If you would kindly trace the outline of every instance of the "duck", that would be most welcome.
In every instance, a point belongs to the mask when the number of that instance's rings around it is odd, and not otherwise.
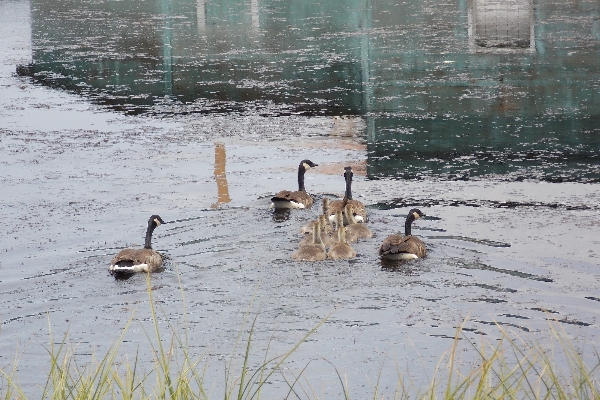
[[[311,207],[313,203],[313,199],[311,195],[306,192],[304,182],[304,175],[307,170],[318,165],[307,159],[300,161],[298,169],[298,185],[299,187],[297,191],[282,190],[271,198],[272,203],[270,208],[281,209],[303,209]]]
[[[333,227],[327,218],[328,214],[329,202],[329,198],[325,197],[322,200],[322,216],[325,216],[326,222],[325,229],[326,233],[330,233],[333,231]],[[307,234],[312,232],[312,226],[315,224],[319,224],[319,217],[315,220],[311,221],[300,229],[301,233]]]
[[[357,254],[355,250],[347,243],[345,234],[347,229],[343,225],[343,219],[342,212],[338,211],[336,214],[337,222],[337,231],[338,237],[337,241],[329,250],[327,254],[327,258],[333,260],[348,259],[356,257]]]
[[[346,238],[348,242],[354,242],[360,239],[364,239],[371,238],[373,235],[370,229],[363,223],[357,223],[353,213],[353,207],[351,204],[347,204],[344,209],[344,215],[349,224],[346,227]]]
[[[424,243],[418,237],[411,234],[411,226],[414,221],[426,215],[418,209],[415,208],[410,210],[407,216],[405,224],[405,235],[389,235],[382,243],[379,250],[379,254],[383,258],[391,260],[409,260],[426,257],[426,248]]]
[[[343,199],[330,202],[328,211],[329,215],[328,218],[332,223],[336,223],[336,215],[338,211],[343,213],[346,205],[350,203],[353,207],[353,212],[357,223],[366,222],[367,218],[367,214],[366,209],[363,203],[357,200],[353,200],[351,188],[353,173],[351,166],[346,166],[344,174],[346,185],[345,194]],[[344,217],[343,221],[346,226],[350,222]]]
[[[159,215],[152,215],[149,219],[146,234],[145,243],[144,247],[140,249],[130,248],[123,249],[116,255],[112,258],[109,271],[114,274],[124,274],[140,272],[153,272],[162,266],[162,255],[156,251],[152,249],[151,244],[152,235],[155,228],[165,223]]]
[[[327,256],[325,250],[325,246],[321,238],[319,226],[315,224],[312,229],[312,241],[307,244],[300,245],[298,249],[292,254],[291,258],[298,261],[308,261],[312,262],[325,260]]]

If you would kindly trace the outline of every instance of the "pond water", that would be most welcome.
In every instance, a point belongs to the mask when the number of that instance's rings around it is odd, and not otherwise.
[[[165,271],[151,276],[165,342],[171,327],[186,333],[191,357],[207,361],[206,378],[212,397],[222,394],[224,362],[244,351],[234,346],[246,315],[257,316],[252,367],[259,365],[267,349],[273,355],[289,349],[323,318],[330,317],[284,366],[288,378],[302,373],[308,386],[321,397],[340,397],[342,390],[334,365],[347,380],[351,397],[372,396],[381,369],[379,391],[391,398],[400,376],[413,376],[416,387],[428,381],[464,317],[469,317],[464,334],[472,342],[495,341],[501,334],[495,323],[528,341],[547,341],[552,318],[592,365],[599,341],[600,180],[600,7],[597,1],[532,3],[517,0],[511,10],[494,1],[372,1],[287,3],[276,1],[0,1],[0,46],[0,150],[2,155],[0,209],[5,231],[0,238],[1,298],[0,364],[4,367],[18,357],[18,378],[32,399],[39,395],[40,373],[48,367],[49,322],[57,344],[66,331],[82,362],[103,354],[117,339],[134,311],[135,319],[125,336],[121,354],[139,355],[143,368],[151,368],[146,332],[151,326],[145,275],[115,281],[106,268],[119,248],[142,244],[147,218],[156,212],[168,223],[156,229],[152,244],[167,257]],[[297,163],[307,157],[320,165],[307,173],[306,187],[317,199],[343,195],[343,166],[355,167],[354,195],[368,206],[372,239],[354,244],[358,258],[344,262],[298,263],[289,259],[301,238],[300,227],[320,213],[318,209],[278,214],[268,208],[273,192],[295,188]],[[412,228],[428,244],[428,258],[402,265],[383,265],[377,256],[378,245],[387,235],[401,230],[409,208],[418,207],[428,215]],[[277,375],[269,389],[273,398],[287,392],[284,378]],[[465,366],[477,355],[465,351]]]

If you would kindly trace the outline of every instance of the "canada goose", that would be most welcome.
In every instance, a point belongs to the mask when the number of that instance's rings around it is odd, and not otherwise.
[[[330,234],[333,230],[331,224],[327,218],[328,214],[329,202],[329,198],[325,197],[322,200],[322,214],[326,219],[325,231]],[[312,233],[312,226],[319,223],[319,219],[311,221],[305,225],[301,229],[301,233]]]
[[[306,192],[304,184],[304,175],[307,170],[318,165],[307,159],[300,161],[298,172],[298,183],[299,189],[296,191],[292,191],[284,190],[279,192],[271,199],[272,201],[271,208],[280,209],[285,209],[296,208],[303,209],[312,206],[313,202],[313,198]]]
[[[335,239],[331,235],[333,230],[331,225],[326,216],[324,215],[320,215],[319,217],[321,232],[321,238],[324,244],[328,247],[334,244],[335,243]]]
[[[327,229],[331,230],[331,227],[327,219],[324,215],[319,215],[318,220],[312,222],[318,222],[318,226],[320,230],[320,234],[321,240],[326,248],[337,242],[330,236],[330,231]],[[300,242],[300,246],[313,243],[312,233],[311,231],[311,235],[305,235],[305,238]]]
[[[356,257],[357,254],[351,246],[347,243],[345,235],[346,229],[343,225],[343,219],[342,212],[338,211],[336,215],[337,221],[337,230],[338,238],[337,243],[332,246],[327,254],[327,258],[334,260],[347,259],[351,258]]]
[[[326,259],[325,246],[321,238],[320,234],[320,230],[318,225],[314,225],[312,233],[312,242],[308,244],[302,245],[292,254],[291,258],[295,260],[302,261],[320,261]]]
[[[346,227],[346,238],[348,242],[353,242],[359,239],[371,238],[373,235],[369,228],[365,224],[361,223],[357,223],[353,214],[353,206],[348,203],[344,209],[344,214],[349,223]]]
[[[122,273],[151,272],[162,266],[162,258],[161,254],[153,250],[151,246],[151,240],[154,229],[161,224],[166,223],[157,215],[152,215],[149,220],[146,235],[144,248],[140,249],[127,248],[122,250],[112,259],[109,269],[112,273]]]
[[[362,202],[352,199],[351,185],[352,183],[353,172],[351,166],[346,166],[344,174],[346,185],[345,194],[343,200],[335,200],[329,203],[329,219],[332,223],[336,223],[336,213],[339,211],[343,213],[346,205],[350,203],[353,207],[353,213],[357,222],[366,222],[367,218],[366,208]],[[349,222],[345,217],[343,220],[346,226]]]
[[[417,237],[411,235],[411,226],[413,221],[425,215],[418,209],[411,209],[406,219],[405,226],[405,235],[392,235],[386,238],[381,245],[379,252],[380,256],[387,259],[396,260],[407,260],[425,257],[426,253],[425,244]]]

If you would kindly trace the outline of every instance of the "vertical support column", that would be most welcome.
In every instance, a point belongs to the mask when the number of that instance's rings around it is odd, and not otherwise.
[[[173,93],[172,59],[172,49],[171,36],[172,32],[171,11],[171,0],[162,0],[163,28],[162,40],[163,42],[163,59],[164,85],[165,95],[172,95]]]

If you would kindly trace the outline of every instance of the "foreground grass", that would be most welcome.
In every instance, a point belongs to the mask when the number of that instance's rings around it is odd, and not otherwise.
[[[457,329],[452,348],[447,357],[442,357],[428,388],[413,397],[427,399],[600,399],[600,357],[595,354],[597,360],[592,368],[587,366],[579,353],[566,338],[566,333],[558,330],[559,322],[549,323],[551,342],[543,345],[537,343],[533,345],[527,344],[523,338],[508,333],[498,324],[501,337],[495,345],[485,341],[478,345],[470,341],[463,335],[462,326]],[[461,350],[477,351],[478,358],[476,365],[461,366],[457,359]],[[400,381],[400,398],[410,398],[411,388]],[[462,335],[466,341],[466,345],[458,346]]]
[[[462,326],[457,329],[452,349],[442,357],[428,386],[416,388],[406,376],[411,376],[397,368],[398,385],[394,393],[380,393],[377,383],[372,398],[426,399],[600,399],[599,382],[600,360],[591,368],[586,365],[577,351],[566,338],[564,333],[557,330],[558,323],[550,324],[552,343],[528,345],[522,338],[511,335],[498,326],[502,338],[493,345],[487,342],[479,344],[471,342],[463,335]],[[40,383],[41,396],[35,398],[56,400],[73,399],[209,399],[204,379],[205,365],[201,365],[201,360],[194,361],[187,351],[186,340],[177,334],[173,328],[169,348],[163,347],[149,280],[148,289],[154,332],[146,332],[154,360],[150,372],[141,372],[136,355],[132,360],[118,361],[120,343],[133,319],[129,320],[119,339],[101,359],[92,358],[85,366],[79,365],[74,355],[77,346],[69,345],[67,335],[55,347],[50,326],[49,371],[44,383]],[[282,367],[286,360],[324,323],[325,319],[307,333],[286,353],[275,357],[269,357],[267,348],[263,361],[258,368],[248,368],[256,319],[253,319],[245,343],[240,332],[235,347],[244,346],[242,365],[237,367],[233,354],[226,368],[223,399],[230,400],[273,398],[271,394],[262,392],[275,373],[287,386],[287,398],[319,398],[309,383],[301,383],[302,371],[293,376],[288,370],[285,374]],[[27,399],[24,390],[20,386],[16,372],[18,364],[16,359],[10,369],[0,369],[0,399]],[[462,366],[459,355],[465,350],[478,352],[477,362]],[[339,377],[341,398],[350,399],[351,388],[332,364]],[[379,374],[380,378],[384,370],[382,363]]]

